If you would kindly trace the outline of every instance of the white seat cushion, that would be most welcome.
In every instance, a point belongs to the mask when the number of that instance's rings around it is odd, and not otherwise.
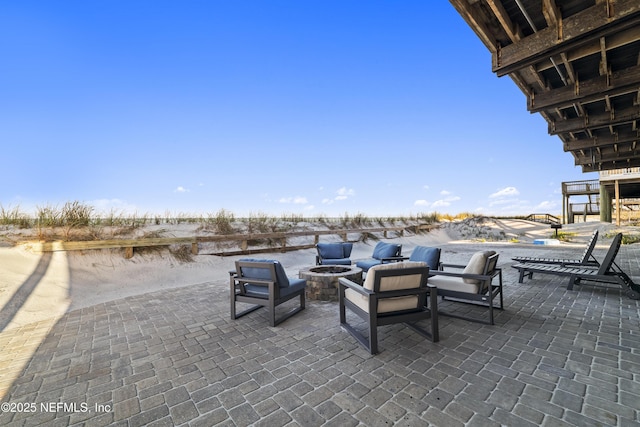
[[[470,260],[466,266],[463,271],[464,274],[472,274],[481,275],[485,273],[484,269],[488,258],[496,253],[493,251],[480,251],[473,254]],[[480,284],[480,280],[476,279],[466,278],[465,277],[464,282],[468,284]]]
[[[413,296],[389,298],[386,298],[378,301],[377,313],[385,313],[403,310],[417,309],[418,303],[418,297],[414,295]],[[364,311],[368,313],[369,311],[369,307],[368,296],[360,294],[355,291],[350,289],[345,289],[345,298],[349,300]]]
[[[397,311],[414,309],[418,308],[419,298],[415,295],[403,297],[385,298],[378,301],[377,313],[383,313]],[[387,277],[382,278],[380,285],[380,291],[386,291],[418,288],[420,285],[421,274],[414,274],[412,275],[407,275]],[[425,267],[427,263],[421,262],[401,262],[376,265],[368,270],[363,287],[373,292],[376,271],[420,267]],[[368,297],[350,289],[345,289],[345,298],[349,300],[366,312],[369,312],[369,306]]]
[[[429,284],[434,285],[439,289],[446,290],[456,291],[468,293],[478,293],[479,289],[479,283],[466,283],[463,279],[458,277],[437,276],[433,276],[429,278]]]

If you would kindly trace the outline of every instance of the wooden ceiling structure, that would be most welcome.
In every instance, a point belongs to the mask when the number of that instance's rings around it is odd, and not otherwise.
[[[640,0],[449,0],[491,53],[493,70],[499,77],[509,75],[526,96],[528,111],[542,115],[547,122],[549,134],[560,137],[565,151],[572,153],[576,163],[586,172],[640,167]]]

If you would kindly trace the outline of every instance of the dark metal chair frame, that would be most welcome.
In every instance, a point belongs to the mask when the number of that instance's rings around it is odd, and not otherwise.
[[[280,294],[280,286],[277,280],[275,263],[271,262],[239,261],[235,261],[236,270],[230,272],[230,310],[232,319],[237,319],[263,307],[267,307],[269,312],[269,324],[273,327],[277,325],[299,312],[305,309],[305,287],[298,291],[285,295]],[[272,280],[262,280],[244,276],[243,271],[244,268],[262,268],[269,269]],[[297,297],[299,298],[299,306],[297,306],[276,319],[276,307],[283,303]],[[266,298],[247,294],[245,284],[268,287],[268,297]],[[254,305],[238,313],[236,311],[236,302],[249,303]]]
[[[339,278],[339,294],[340,324],[346,330],[373,355],[379,353],[377,327],[399,323],[404,323],[412,329],[433,342],[439,341],[437,302],[436,289],[428,284],[429,267],[413,267],[383,270],[376,270],[373,290],[366,289],[361,285],[344,278]],[[420,274],[421,278],[420,286],[416,288],[390,291],[380,291],[381,280],[386,277]],[[378,302],[386,298],[403,297],[417,295],[419,299],[418,307],[414,309],[381,313],[377,312]],[[345,291],[348,288],[368,297],[369,313],[363,310],[345,297]],[[346,321],[346,307],[367,323],[367,338]],[[426,319],[431,319],[430,330],[426,330],[415,323]],[[427,295],[429,295],[429,299],[427,307]]]

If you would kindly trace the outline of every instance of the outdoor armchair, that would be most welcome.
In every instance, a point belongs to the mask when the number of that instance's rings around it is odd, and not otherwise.
[[[480,251],[473,254],[467,265],[441,264],[442,271],[431,271],[429,283],[437,287],[437,294],[445,300],[450,300],[482,306],[488,308],[488,318],[473,317],[440,310],[439,314],[494,325],[494,309],[503,310],[502,275],[502,270],[496,266],[499,255],[493,251]],[[493,280],[496,276],[500,277],[498,284],[493,284]],[[493,300],[499,296],[499,306],[495,305]]]
[[[263,307],[267,307],[269,312],[269,326],[275,326],[305,308],[305,298],[306,280],[292,278],[288,278],[283,267],[279,261],[271,260],[243,259],[235,262],[235,270],[230,272],[230,300],[231,318],[236,319]],[[297,297],[299,298],[299,304],[276,320],[276,307],[283,303]],[[237,302],[252,304],[252,306],[239,313],[235,310]]]
[[[398,323],[404,323],[423,336],[429,338],[434,342],[439,341],[437,310],[437,296],[434,289],[429,287],[428,282],[429,268],[423,263],[408,262],[372,266],[362,286],[345,278],[339,278],[339,294],[340,324],[346,330],[362,345],[372,354],[378,353],[378,327]],[[366,336],[355,327],[347,321],[347,308],[366,323]],[[417,325],[418,321],[430,319],[430,331]]]
[[[366,273],[373,266],[385,263],[392,262],[402,261],[407,259],[407,257],[402,257],[401,253],[402,249],[402,245],[398,244],[382,242],[378,242],[375,247],[371,259],[357,261],[356,266],[360,268]]]
[[[316,260],[316,265],[351,265],[351,261],[350,257],[353,246],[353,243],[349,242],[339,242],[335,243],[318,243],[316,246],[317,251]]]

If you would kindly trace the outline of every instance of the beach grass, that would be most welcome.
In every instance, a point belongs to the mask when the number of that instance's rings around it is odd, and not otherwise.
[[[0,204],[0,227],[36,230],[35,234],[39,240],[47,241],[56,240],[102,240],[120,238],[142,237],[148,232],[140,229],[151,226],[159,227],[186,224],[196,225],[195,233],[200,234],[228,235],[235,234],[258,234],[307,230],[315,228],[334,230],[362,229],[380,227],[412,227],[416,233],[428,233],[428,227],[417,227],[455,221],[465,221],[464,234],[468,238],[481,241],[502,240],[505,236],[497,236],[485,229],[482,224],[488,217],[468,212],[456,214],[433,212],[394,216],[370,216],[362,212],[352,213],[346,212],[338,217],[330,217],[326,215],[306,216],[296,213],[284,213],[279,216],[272,215],[262,212],[251,212],[245,217],[241,217],[229,210],[223,209],[203,214],[178,213],[166,211],[162,214],[135,213],[127,213],[111,210],[102,214],[92,205],[78,201],[71,201],[60,206],[49,204],[38,206],[35,213],[30,215],[18,206],[4,206]],[[374,234],[364,232],[361,240],[374,240],[380,238]],[[559,236],[560,240],[570,241],[572,236],[567,232]],[[154,231],[159,236],[168,231],[162,228]],[[258,243],[278,245],[277,241],[266,241]],[[513,219],[523,219],[523,217],[507,217]]]
[[[346,212],[342,216],[334,217],[320,215],[309,217],[295,213],[285,213],[279,216],[270,215],[262,212],[252,212],[246,217],[240,217],[226,209],[204,214],[174,213],[167,211],[162,214],[136,213],[127,213],[111,210],[102,214],[92,205],[78,201],[69,201],[60,206],[49,204],[37,206],[34,214],[27,213],[18,206],[4,206],[0,204],[0,226],[36,230],[37,237],[41,240],[61,239],[66,240],[97,240],[133,236],[141,227],[186,224],[197,224],[197,232],[228,235],[241,233],[254,234],[291,231],[302,228],[321,227],[332,230],[405,225],[422,225],[467,218],[471,214],[465,214],[458,216],[436,213],[419,213],[415,215],[400,216],[373,217],[360,212],[353,214]]]

